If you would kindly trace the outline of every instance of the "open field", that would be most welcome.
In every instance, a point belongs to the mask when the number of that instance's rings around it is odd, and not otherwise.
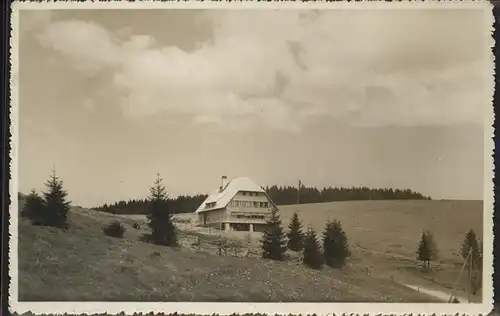
[[[284,224],[287,225],[293,213],[297,211],[305,226],[309,225],[321,232],[327,219],[335,219],[341,221],[351,244],[352,252],[352,262],[359,266],[366,266],[373,275],[384,276],[406,283],[414,284],[448,292],[455,283],[463,263],[459,251],[465,234],[471,227],[481,238],[483,229],[483,201],[431,201],[425,200],[401,201],[355,201],[302,205],[285,206],[280,208]],[[432,274],[423,273],[416,259],[416,252],[421,230],[428,229],[433,231],[437,243],[439,260],[434,265],[434,270]],[[462,282],[459,282],[457,295],[465,296],[466,278],[462,277]],[[470,298],[475,301],[480,300],[480,294],[479,296]]]
[[[348,267],[340,271],[327,268],[316,272],[297,263],[278,263],[256,258],[242,258],[217,255],[217,248],[213,243],[218,237],[196,232],[196,228],[181,228],[181,249],[172,249],[141,242],[138,237],[147,230],[144,216],[120,216],[76,208],[69,213],[70,229],[66,232],[51,228],[33,226],[25,220],[20,219],[19,274],[20,300],[67,300],[216,301],[398,301],[413,302],[438,300],[400,285],[406,283],[446,292],[457,276],[462,260],[456,255],[465,232],[470,227],[481,232],[481,202],[454,201],[368,201],[364,202],[345,202],[288,206],[280,207],[285,227],[292,213],[297,210],[305,224],[320,230],[328,218],[341,220],[350,239],[352,256]],[[419,227],[434,230],[442,258],[431,275],[421,272],[415,259],[415,252],[419,236]],[[127,229],[123,240],[104,236],[102,229],[105,225],[118,218]],[[246,233],[231,233],[226,235],[227,239],[241,240]],[[258,252],[258,238],[256,233],[248,247]],[[192,247],[193,241],[200,237],[202,246]],[[131,228],[134,222],[142,224],[140,229]],[[182,214],[178,217],[186,217],[190,214]]]
[[[204,251],[195,251],[186,247],[175,249],[150,244],[139,241],[140,230],[133,229],[127,220],[122,220],[127,230],[122,240],[105,236],[100,229],[114,218],[80,209],[69,212],[70,229],[66,232],[53,228],[32,226],[28,221],[21,219],[19,230],[19,299],[26,301],[63,301],[67,300],[84,301],[293,301],[398,301],[412,302],[435,301],[432,297],[417,293],[385,278],[361,276],[348,269],[341,271],[326,268],[321,271],[315,271],[293,263],[280,263],[254,258],[221,257]],[[190,236],[183,234],[183,239]]]
[[[287,226],[293,213],[297,212],[305,227],[310,225],[320,233],[323,229],[326,221],[335,219],[341,221],[349,239],[352,252],[351,263],[360,268],[366,269],[369,273],[387,277],[403,283],[408,283],[448,292],[452,288],[458,288],[457,295],[465,296],[466,278],[464,274],[455,287],[456,281],[463,263],[459,252],[465,233],[472,228],[481,239],[483,222],[483,201],[437,200],[398,200],[396,201],[352,201],[281,206],[280,210],[283,226]],[[416,252],[421,232],[424,228],[433,231],[437,243],[439,259],[434,265],[434,271],[430,274],[422,272],[419,263],[416,259]],[[178,217],[184,218],[192,216],[191,214],[179,214]],[[470,298],[475,301],[480,300],[480,294]]]

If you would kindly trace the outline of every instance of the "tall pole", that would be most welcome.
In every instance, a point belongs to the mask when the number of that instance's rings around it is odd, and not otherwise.
[[[472,272],[473,254],[473,249],[471,248],[470,252],[469,267],[468,271],[469,276],[468,281],[468,301],[469,303],[471,302],[470,293],[471,295],[472,285]]]
[[[470,255],[471,255],[471,251],[470,249],[465,260],[461,268],[457,278],[453,284],[451,289],[452,291],[456,288],[460,281],[462,277],[462,274],[464,270],[468,263]],[[453,297],[453,293],[450,293],[450,302],[451,302],[454,296]]]
[[[297,204],[300,204],[300,192],[301,184],[302,184],[300,179],[298,183],[297,194]]]

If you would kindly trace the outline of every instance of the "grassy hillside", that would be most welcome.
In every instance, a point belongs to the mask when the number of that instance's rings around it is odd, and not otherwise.
[[[410,258],[414,258],[421,231],[426,228],[433,231],[438,245],[440,256],[445,262],[456,263],[461,263],[462,259],[458,255],[459,250],[465,234],[470,228],[474,229],[478,235],[482,236],[483,206],[483,201],[435,201],[418,200],[414,201],[356,201],[284,206],[280,207],[280,212],[284,223],[288,223],[293,213],[297,211],[305,226],[310,225],[321,232],[327,219],[336,219],[341,221],[352,244],[357,244],[366,249],[395,253]]]
[[[467,201],[451,200],[447,201],[431,200],[399,200],[391,201],[383,200],[381,201],[352,201],[280,206],[280,213],[285,227],[287,226],[293,213],[297,211],[305,227],[310,225],[321,233],[327,220],[332,219],[340,220],[349,238],[352,254],[349,262],[361,270],[371,274],[407,283],[447,292],[453,289],[457,295],[466,296],[466,280],[465,276],[456,283],[463,261],[459,252],[465,233],[471,228],[481,237],[482,233],[483,209],[483,201]],[[416,250],[419,242],[420,234],[423,229],[431,229],[434,233],[439,253],[437,262],[433,263],[433,273],[425,273],[416,259]],[[481,293],[470,298],[475,301],[481,301]],[[183,218],[191,216],[187,214],[175,215]]]
[[[336,219],[341,221],[349,239],[353,252],[351,260],[358,266],[364,266],[378,276],[385,276],[399,280],[445,291],[450,289],[455,283],[463,262],[459,252],[465,234],[471,227],[481,238],[483,230],[483,201],[438,201],[416,200],[414,201],[356,201],[284,206],[280,207],[280,212],[285,226],[287,225],[293,213],[297,211],[305,226],[310,225],[319,231],[323,230],[326,219]],[[428,229],[433,230],[439,252],[433,273],[423,273],[416,258],[416,251],[422,229]],[[465,277],[458,283],[459,295],[465,295],[466,281]],[[480,294],[478,294],[473,300],[480,300]]]
[[[384,277],[360,275],[355,269],[348,268],[341,271],[325,268],[321,271],[315,271],[293,263],[278,263],[255,258],[222,257],[205,252],[192,250],[186,247],[175,249],[153,245],[139,241],[140,230],[133,229],[129,221],[122,219],[127,229],[123,240],[104,236],[101,229],[113,216],[104,217],[80,208],[69,212],[70,229],[65,232],[57,229],[33,226],[21,218],[19,228],[19,299],[25,301],[170,301],[381,301],[410,302],[431,302],[435,299],[406,288]],[[190,237],[185,233],[183,238]]]

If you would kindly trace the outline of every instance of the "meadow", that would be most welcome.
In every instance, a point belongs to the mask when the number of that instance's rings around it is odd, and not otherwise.
[[[352,253],[351,262],[359,267],[365,267],[373,274],[384,276],[403,282],[427,287],[433,289],[447,291],[457,288],[457,295],[466,296],[466,276],[456,282],[464,261],[460,254],[460,247],[468,230],[472,228],[481,239],[483,232],[483,201],[447,200],[400,200],[396,201],[354,201],[284,206],[279,209],[285,226],[296,211],[306,227],[310,225],[318,232],[322,231],[327,220],[340,220],[351,244]],[[432,231],[438,246],[438,260],[433,263],[434,267],[432,273],[422,271],[420,263],[415,258],[421,232],[425,229]],[[481,299],[479,295],[470,299],[477,301]]]
[[[382,200],[380,201],[349,201],[279,206],[283,227],[287,226],[294,212],[298,213],[305,229],[310,226],[320,234],[328,220],[339,220],[348,237],[352,254],[349,263],[368,274],[391,279],[401,283],[416,285],[445,292],[452,292],[459,296],[466,298],[467,277],[465,272],[458,278],[464,261],[459,252],[465,235],[472,228],[480,239],[483,233],[483,201],[470,200]],[[422,230],[432,230],[438,249],[438,260],[432,263],[433,270],[430,274],[422,269],[416,253]],[[481,301],[481,293],[469,298],[473,301]],[[178,214],[180,218],[195,218],[190,214]],[[235,237],[243,233],[230,233]]]
[[[315,271],[295,262],[280,263],[256,258],[244,258],[229,256],[218,256],[208,236],[181,227],[181,248],[174,249],[140,241],[140,235],[147,230],[143,216],[120,216],[74,207],[68,217],[71,227],[65,232],[54,228],[33,226],[23,218],[19,220],[19,300],[38,301],[74,300],[141,301],[355,301],[380,302],[432,302],[436,299],[405,287],[401,283],[418,285],[445,291],[449,290],[459,271],[462,260],[457,254],[466,231],[471,227],[479,234],[482,230],[482,201],[360,201],[284,206],[279,209],[285,226],[296,210],[306,226],[310,225],[320,232],[328,219],[336,219],[341,221],[349,238],[352,254],[347,267],[341,270],[326,268]],[[431,274],[422,272],[415,254],[421,228],[434,230],[441,256]],[[104,226],[118,218],[126,228],[124,238],[120,239],[105,236],[101,230]],[[191,246],[197,237],[207,246],[202,249]],[[140,222],[140,229],[133,229],[132,224]],[[254,245],[258,245],[258,238],[253,237]],[[225,235],[229,239],[241,236]],[[479,294],[474,300],[480,300]]]

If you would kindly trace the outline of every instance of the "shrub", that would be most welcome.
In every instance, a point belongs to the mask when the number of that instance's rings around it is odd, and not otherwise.
[[[105,235],[117,238],[122,238],[125,232],[125,228],[120,222],[116,221],[114,221],[107,226],[103,228],[103,231]]]
[[[44,204],[44,199],[39,196],[37,192],[33,189],[30,193],[26,198],[26,202],[23,207],[21,211],[21,217],[23,217],[31,219],[32,221],[36,221],[37,218],[43,216],[43,213],[45,209]]]

